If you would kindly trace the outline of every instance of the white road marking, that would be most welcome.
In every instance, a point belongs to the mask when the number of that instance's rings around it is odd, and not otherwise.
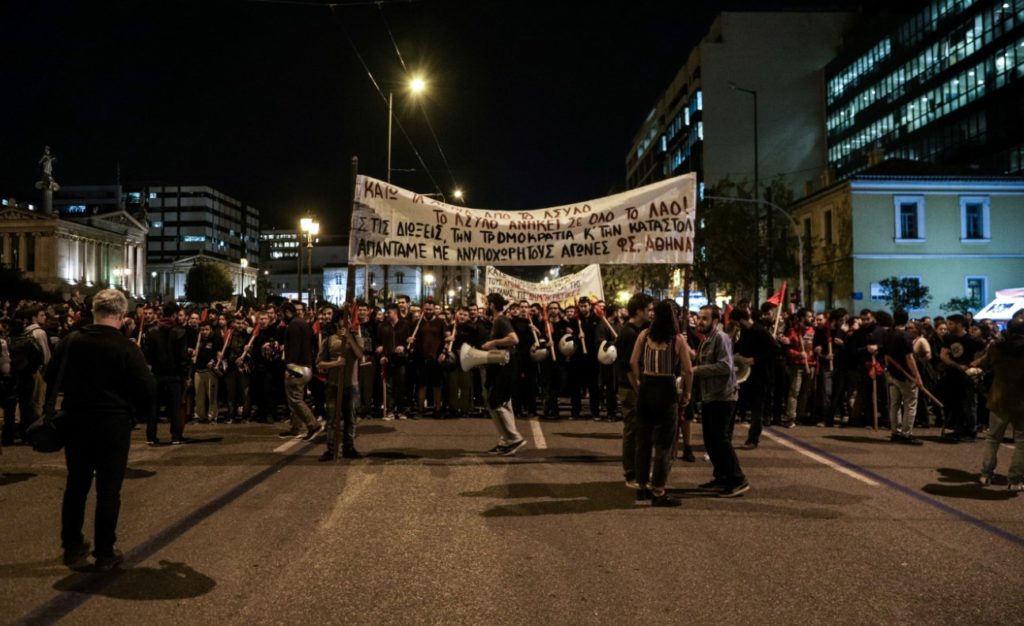
[[[841,465],[827,458],[796,445],[774,434],[765,429],[762,434],[776,442],[828,467],[836,471],[849,476],[855,479],[871,486],[879,486],[879,483],[855,471]]]
[[[533,435],[534,443],[536,449],[546,449],[547,447],[546,441],[539,419],[535,418],[530,420],[531,431]]]
[[[329,530],[336,527],[344,515],[350,511],[349,505],[376,480],[377,475],[354,472],[348,472],[344,491],[337,499],[329,516],[321,523],[320,528],[324,530]],[[336,469],[349,469],[339,467]],[[327,465],[334,465],[333,462]]]
[[[302,439],[292,439],[276,447],[272,452],[279,453],[284,453],[305,441]]]

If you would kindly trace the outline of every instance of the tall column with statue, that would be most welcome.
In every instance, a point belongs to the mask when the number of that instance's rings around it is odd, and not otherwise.
[[[35,183],[35,187],[43,192],[42,208],[42,212],[46,214],[53,214],[53,193],[59,190],[61,186],[53,179],[53,165],[57,158],[52,154],[49,146],[44,146],[44,152],[39,161],[41,169],[41,179]]]

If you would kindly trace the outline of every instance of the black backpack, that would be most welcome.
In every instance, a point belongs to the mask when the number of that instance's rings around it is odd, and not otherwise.
[[[33,374],[42,367],[44,360],[43,352],[34,338],[28,333],[8,339],[8,346],[11,362],[11,371],[13,375]]]

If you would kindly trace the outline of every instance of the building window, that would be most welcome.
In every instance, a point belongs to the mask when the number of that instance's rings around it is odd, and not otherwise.
[[[405,283],[404,282],[405,276],[404,272],[396,272],[395,277],[396,281],[395,282],[400,285]]]
[[[987,277],[981,276],[968,276],[965,280],[965,296],[972,299],[980,306],[984,306],[987,302]]]
[[[824,213],[824,243],[827,247],[833,245],[833,214],[831,210],[826,210]]]
[[[896,196],[894,200],[895,216],[895,238],[897,242],[923,242],[925,238],[924,196]]]
[[[961,240],[965,242],[990,242],[991,232],[989,214],[989,198],[985,196],[960,196]]]

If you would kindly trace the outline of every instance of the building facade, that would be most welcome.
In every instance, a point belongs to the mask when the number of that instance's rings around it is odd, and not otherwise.
[[[133,297],[146,296],[145,278],[147,269],[145,245],[148,230],[145,224],[127,211],[117,210],[72,218],[38,212],[8,200],[0,211],[0,260],[6,266],[16,268],[48,290],[62,292],[74,287],[97,288],[120,288]]]
[[[638,130],[626,159],[628,189],[684,173],[696,171],[701,188],[725,180],[754,182],[756,160],[760,183],[779,178],[798,196],[808,179],[816,179],[826,167],[823,98],[824,67],[837,54],[843,34],[854,20],[852,13],[814,12],[721,13],[698,44]],[[758,148],[755,155],[755,106]]]
[[[910,312],[914,316],[941,314],[940,306],[953,298],[973,298],[983,306],[999,290],[1023,286],[1024,273],[1024,177],[902,174],[896,172],[920,170],[920,164],[888,162],[835,184],[793,204],[793,214],[808,246],[806,276],[808,295],[804,302],[818,310],[841,306],[855,312],[863,308],[879,309],[884,306],[881,281],[893,276],[915,278],[929,288],[932,299],[928,308]]]
[[[866,19],[838,56],[826,67],[828,165],[838,180],[849,177],[883,159],[908,159],[948,165],[977,165],[989,171],[1018,175],[1024,170],[1024,0],[933,0],[911,4],[918,8],[894,28],[877,34],[878,23]]]

